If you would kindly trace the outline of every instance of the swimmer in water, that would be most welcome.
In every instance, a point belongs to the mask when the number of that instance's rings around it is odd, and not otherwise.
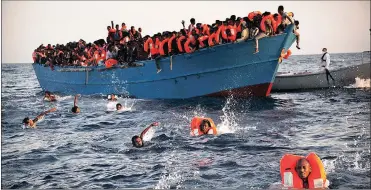
[[[132,137],[132,143],[134,147],[139,148],[144,146],[143,142],[143,138],[146,133],[147,133],[150,128],[151,130],[151,127],[156,126],[160,125],[159,124],[158,122],[155,122],[150,125],[150,126],[143,130],[141,134],[140,135],[140,136],[135,135],[135,136]]]
[[[80,113],[80,109],[77,105],[77,99],[78,95],[75,95],[74,102],[74,107],[70,110],[74,113]]]
[[[51,112],[57,111],[56,110],[56,108],[53,108],[49,110],[44,112],[39,115],[34,119],[32,120],[33,119],[29,119],[29,117],[24,118],[23,123],[25,125],[28,127],[32,128],[36,128],[36,123],[43,117],[47,114]]]
[[[112,101],[117,101],[117,99],[115,95],[113,94],[111,94],[110,98],[107,100]]]
[[[123,107],[119,102],[118,104],[117,102],[116,107],[117,112],[118,110],[122,110],[123,108]]]
[[[56,96],[50,92],[49,91],[45,91],[45,93],[44,100],[49,101],[57,101]]]

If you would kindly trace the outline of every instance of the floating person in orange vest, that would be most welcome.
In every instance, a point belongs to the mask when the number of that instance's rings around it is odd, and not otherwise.
[[[77,105],[77,99],[78,95],[75,95],[74,101],[74,105],[72,109],[70,110],[74,113],[80,113],[80,109]]]
[[[289,154],[284,155],[281,159],[280,164],[280,170],[282,181],[282,185],[286,188],[303,188],[307,189],[320,188],[327,188],[330,182],[326,178],[326,173],[322,162],[320,158],[314,153],[310,153],[306,157]]]
[[[39,115],[34,119],[32,120],[33,119],[29,119],[29,117],[24,118],[23,123],[25,125],[27,126],[25,127],[36,128],[36,125],[38,121],[42,119],[45,115],[51,112],[57,111],[56,110],[56,108],[53,108],[49,110],[44,112]]]
[[[143,140],[144,142],[143,138],[148,131],[154,126],[158,126],[160,124],[157,122],[155,122],[153,123],[145,129],[144,129],[140,135],[140,136],[135,135],[135,136],[132,137],[132,142],[133,146],[139,148],[144,146]]]
[[[191,130],[190,133],[191,136],[200,136],[208,134],[217,135],[217,131],[216,126],[211,118],[194,117],[191,122],[190,129]]]

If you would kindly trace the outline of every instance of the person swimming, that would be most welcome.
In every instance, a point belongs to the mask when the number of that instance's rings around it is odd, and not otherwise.
[[[33,119],[29,119],[29,117],[24,118],[22,123],[27,127],[34,128],[36,128],[36,125],[38,121],[42,119],[45,115],[51,112],[57,111],[56,110],[56,108],[53,108],[40,114],[34,119],[32,120]]]
[[[49,101],[57,101],[56,96],[49,91],[45,91],[45,93],[44,100]]]
[[[144,146],[143,139],[144,135],[154,126],[158,126],[160,124],[157,122],[155,122],[153,123],[145,129],[144,129],[140,135],[140,136],[135,135],[135,136],[132,137],[132,143],[134,147],[139,148]]]
[[[74,105],[71,110],[73,113],[80,113],[80,109],[77,105],[77,99],[78,95],[75,95],[74,101]]]
[[[210,118],[194,117],[191,122],[191,127],[190,125],[191,130],[190,134],[192,135],[190,136],[200,136],[208,134],[217,135],[217,130],[215,125],[212,119]]]
[[[116,107],[117,112],[118,110],[122,110],[123,108],[123,107],[119,102],[118,104],[117,102]]]
[[[108,97],[108,101],[117,101],[117,99],[115,95],[113,94],[112,94]]]

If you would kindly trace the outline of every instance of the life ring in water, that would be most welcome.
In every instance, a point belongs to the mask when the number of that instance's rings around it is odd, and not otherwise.
[[[210,134],[217,135],[217,131],[216,126],[211,118],[194,117],[191,122],[190,129],[191,130],[190,132],[191,136],[201,136],[206,134]],[[210,128],[205,134],[205,131],[201,129],[205,128],[204,127],[202,127],[208,124]],[[211,130],[213,131],[210,131]]]
[[[305,188],[303,185],[303,180],[299,176],[296,170],[297,163],[300,159],[305,158],[309,163],[311,168],[311,172],[308,176],[308,184],[310,189],[315,188],[322,188],[326,187],[326,173],[322,162],[318,156],[314,153],[309,153],[306,157],[289,154],[283,156],[280,161],[280,171],[283,187],[300,188]]]

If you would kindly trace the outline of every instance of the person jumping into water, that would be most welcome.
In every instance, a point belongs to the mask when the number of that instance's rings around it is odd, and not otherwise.
[[[190,131],[191,136],[200,136],[209,134],[213,135],[217,135],[217,130],[215,125],[212,119],[208,118],[196,117],[194,117],[191,122],[191,133]]]
[[[159,124],[158,122],[155,122],[153,123],[145,129],[144,129],[140,135],[140,136],[135,135],[135,136],[132,137],[132,143],[134,147],[139,148],[144,146],[143,142],[143,138],[145,134],[149,131],[150,128],[151,130],[151,127],[156,126],[160,125]]]
[[[53,108],[49,110],[44,112],[39,115],[34,119],[32,120],[33,119],[29,119],[29,117],[24,118],[23,123],[25,125],[31,128],[36,128],[36,126],[37,122],[41,119],[47,114],[51,112],[57,111],[56,110],[56,108]]]
[[[70,110],[74,113],[80,113],[80,109],[77,105],[77,99],[78,95],[75,95],[74,101],[74,105],[72,109]]]
[[[330,86],[328,76],[330,76],[332,80],[334,85],[335,85],[335,81],[331,74],[330,74],[329,70],[330,60],[330,56],[327,51],[327,48],[323,48],[322,50],[323,54],[321,58],[322,63],[325,62],[326,62],[326,65],[323,65],[321,66],[325,68],[327,82],[328,84],[328,86]]]

